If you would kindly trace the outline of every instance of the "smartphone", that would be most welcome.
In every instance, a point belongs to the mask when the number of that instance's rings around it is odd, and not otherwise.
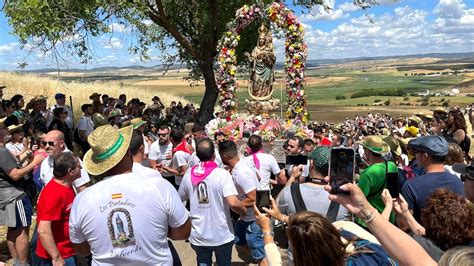
[[[287,156],[286,157],[286,164],[289,165],[307,165],[308,159],[307,155],[289,155]]]
[[[388,189],[390,194],[392,198],[397,198],[399,197],[400,189],[398,176],[398,172],[388,172],[386,178],[386,188]]]
[[[261,213],[265,213],[265,211],[263,209],[263,207],[270,209],[270,190],[257,190],[256,193],[256,205],[258,209]]]
[[[355,167],[355,153],[354,149],[350,148],[341,148],[331,148],[330,154],[329,169],[330,184],[331,188],[330,193],[333,194],[348,194],[348,192],[341,190],[340,187],[345,184],[353,182],[354,171]]]

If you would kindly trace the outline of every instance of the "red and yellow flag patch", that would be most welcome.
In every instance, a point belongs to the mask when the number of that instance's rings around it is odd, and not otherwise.
[[[122,193],[116,193],[111,195],[112,199],[120,199],[124,196],[123,195]]]

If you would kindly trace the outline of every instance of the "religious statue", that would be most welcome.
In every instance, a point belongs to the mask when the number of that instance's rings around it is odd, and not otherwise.
[[[250,72],[249,95],[253,100],[262,101],[270,99],[273,91],[274,73],[275,56],[273,50],[272,33],[262,24],[259,29],[259,36],[257,45],[253,50],[251,54],[245,52],[245,55],[249,58],[250,64]]]

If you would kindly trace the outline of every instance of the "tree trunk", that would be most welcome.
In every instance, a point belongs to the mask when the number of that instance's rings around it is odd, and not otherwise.
[[[201,103],[198,118],[198,122],[197,120],[198,125],[205,126],[214,116],[214,109],[216,102],[218,98],[218,93],[213,67],[213,58],[210,58],[210,60],[204,59],[206,60],[200,63],[200,68],[202,72],[205,83],[205,91],[204,96]]]

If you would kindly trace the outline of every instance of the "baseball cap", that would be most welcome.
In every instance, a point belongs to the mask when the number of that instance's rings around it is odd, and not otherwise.
[[[56,93],[55,95],[55,99],[65,98],[65,94],[61,93]]]

